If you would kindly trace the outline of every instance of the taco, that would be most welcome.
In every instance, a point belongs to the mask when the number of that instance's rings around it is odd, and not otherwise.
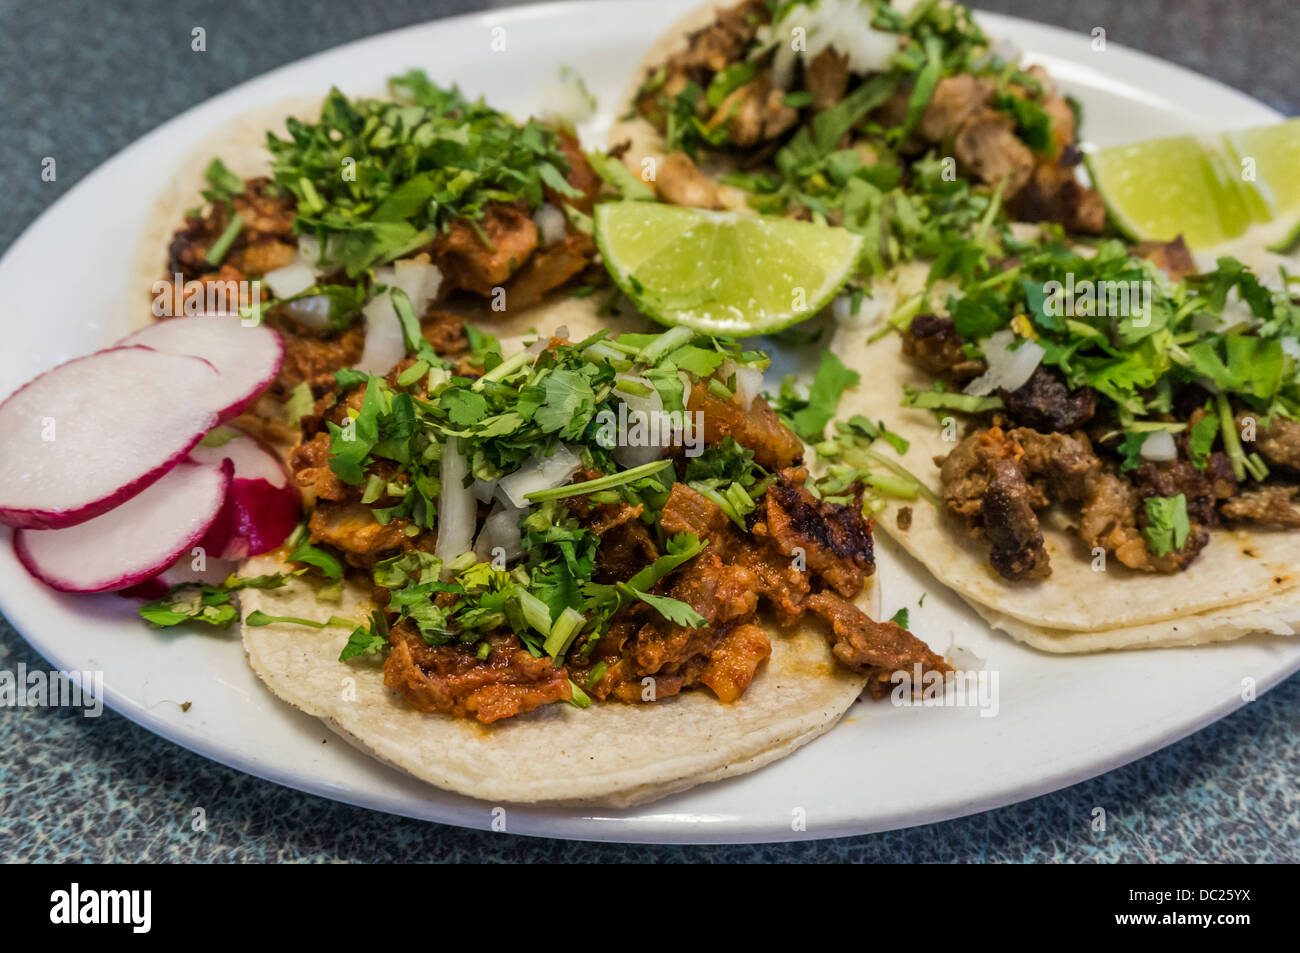
[[[764,354],[682,329],[652,336],[595,310],[589,213],[606,186],[567,129],[534,120],[521,124],[412,73],[393,82],[394,101],[347,99],[336,91],[255,147],[263,115],[221,133],[221,159],[201,164],[204,201],[163,244],[169,272],[161,300],[179,308],[192,287],[257,280],[264,287],[238,302],[241,315],[259,317],[285,339],[286,360],[262,403],[235,423],[280,443],[307,517],[283,546],[245,561],[238,579],[204,589],[179,587],[145,609],[162,624],[220,605],[220,619],[238,590],[246,655],[274,694],[323,720],[359,747],[431,783],[474,797],[520,802],[633,803],[760,767],[829,729],[865,689],[876,697],[896,687],[894,675],[947,670],[947,664],[897,623],[880,621],[867,485],[825,500],[809,485],[802,444],[760,396]],[[178,184],[156,215],[174,226],[186,184]]]
[[[1300,505],[1300,433],[1296,354],[1300,352],[1300,304],[1281,282],[1270,288],[1231,258],[1200,275],[1179,243],[1160,249],[1129,249],[1112,240],[1083,253],[1051,240],[1018,245],[1013,264],[994,253],[944,290],[928,288],[925,269],[899,270],[894,291],[921,312],[871,342],[861,329],[841,329],[838,351],[876,387],[847,395],[845,411],[885,420],[911,444],[897,462],[936,493],[934,503],[882,518],[879,524],[998,628],[1050,652],[1195,644],[1260,632],[1291,633],[1300,603]],[[1135,295],[1129,303],[1118,302],[1120,288]]]
[[[285,359],[275,382],[254,414],[240,422],[287,443],[295,437],[280,412],[293,394],[296,409],[338,368],[353,367],[384,374],[407,350],[393,292],[404,293],[424,338],[441,354],[467,348],[466,322],[509,334],[594,310],[590,284],[604,281],[590,233],[589,214],[603,186],[571,130],[563,121],[534,119],[523,122],[430,81],[420,70],[390,80],[388,96],[348,98],[335,88],[322,101],[304,98],[278,103],[232,121],[195,147],[157,203],[141,242],[135,282],[150,309],[133,310],[139,324],[184,315],[235,311],[276,328],[285,345]]]
[[[862,485],[842,503],[819,498],[808,489],[803,445],[757,393],[764,356],[681,328],[660,335],[594,333],[580,340],[572,328],[513,352],[489,343],[468,369],[425,355],[404,360],[384,378],[343,370],[303,423],[303,438],[289,459],[296,481],[314,503],[306,526],[275,559],[246,567],[252,575],[299,573],[288,586],[245,592],[244,640],[250,663],[274,693],[320,718],[365,749],[429,782],[477,797],[516,801],[631,803],[758,767],[827,730],[865,688],[876,697],[895,688],[897,672],[946,671],[946,663],[897,623],[875,621],[874,556]],[[360,623],[319,632],[308,624],[330,619]],[[356,680],[355,695],[337,691],[344,679]]]
[[[626,98],[628,113],[612,130],[609,141],[634,171],[653,181],[662,201],[705,208],[744,209],[819,218],[862,231],[874,206],[870,194],[891,189],[915,175],[918,161],[935,164],[947,182],[959,177],[996,190],[1001,204],[1016,219],[1057,222],[1075,234],[1097,234],[1104,225],[1104,207],[1096,192],[1077,181],[1077,105],[1066,98],[1041,66],[1021,67],[1016,49],[989,41],[963,5],[875,0],[816,0],[812,2],[744,1],[735,5],[704,4],[670,27],[651,47]],[[840,187],[863,166],[871,169],[857,193],[845,196]],[[880,250],[887,252],[889,210]]]

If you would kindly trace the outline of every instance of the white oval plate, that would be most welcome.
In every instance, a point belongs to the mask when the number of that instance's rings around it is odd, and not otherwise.
[[[503,821],[511,832],[588,839],[658,842],[762,841],[840,836],[927,823],[1012,803],[1094,776],[1165,746],[1239,707],[1245,677],[1265,690],[1300,666],[1300,645],[1285,639],[1254,639],[1203,648],[1066,657],[1041,655],[994,633],[971,611],[882,540],[886,613],[909,605],[913,627],[941,651],[955,638],[998,674],[1000,711],[986,718],[974,709],[911,708],[860,702],[832,732],[782,761],[745,777],[696,789],[637,810],[596,812],[509,807]],[[6,302],[6,348],[0,351],[0,393],[8,393],[40,370],[113,342],[130,327],[123,302],[139,299],[126,286],[137,240],[156,192],[172,176],[185,150],[231,116],[299,94],[323,94],[333,83],[352,94],[374,91],[388,76],[415,66],[521,116],[538,107],[539,92],[564,63],[576,67],[600,97],[600,113],[583,131],[587,145],[600,144],[634,65],[655,35],[691,4],[689,0],[622,0],[537,6],[429,23],[357,42],[273,71],[188,111],[119,153],[65,195],[20,237],[0,263],[0,300]],[[122,598],[61,596],[32,581],[12,555],[7,529],[0,539],[0,609],[57,669],[103,671],[106,703],[135,722],[204,756],[278,783],[369,808],[470,827],[491,827],[494,806],[428,788],[356,752],[315,721],[272,698],[247,667],[236,635],[149,631]],[[1275,121],[1278,114],[1244,95],[1195,74],[1112,44],[1096,53],[1085,35],[989,15],[982,20],[991,33],[1011,38],[1084,102],[1086,136],[1097,144]],[[496,27],[505,28],[506,52],[491,52]]]

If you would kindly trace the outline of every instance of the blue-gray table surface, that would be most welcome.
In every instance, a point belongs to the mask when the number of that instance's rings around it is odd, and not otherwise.
[[[1300,677],[1294,677],[1237,713],[1154,755],[1068,789],[965,819],[871,836],[801,844],[688,847],[589,844],[468,831],[366,811],[270,784],[201,758],[109,712],[96,720],[67,709],[0,708],[0,861],[695,861],[732,863],[750,861],[1296,861],[1300,856],[1296,785],[1300,772]],[[0,1],[0,166],[7,210],[0,217],[0,253],[57,197],[113,154],[165,120],[248,78],[337,44],[409,24],[495,5],[464,0],[318,0],[314,2],[90,0]],[[1285,0],[990,0],[975,5],[1085,32],[1102,25],[1110,39],[1204,72],[1294,116],[1300,103],[1294,43],[1300,38],[1300,4]],[[44,666],[38,654],[0,617],[0,671]],[[191,805],[212,803],[219,796],[203,833],[191,830]],[[206,28],[210,53],[186,56],[193,27]],[[1106,834],[1093,834],[1090,821],[1097,805],[1110,817]],[[41,181],[43,156],[58,157],[57,182]]]

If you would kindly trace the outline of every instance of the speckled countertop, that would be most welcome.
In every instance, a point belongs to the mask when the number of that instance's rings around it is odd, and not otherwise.
[[[63,709],[0,708],[0,860],[69,861],[705,861],[1295,861],[1300,860],[1300,727],[1300,677],[1293,677],[1253,704],[1162,752],[1061,792],[960,820],[874,836],[793,845],[688,847],[586,844],[467,831],[382,815],[291,791],[220,766],[152,735],[110,711],[93,720]],[[249,77],[345,41],[428,19],[495,5],[464,0],[418,0],[279,2],[228,0],[224,3],[73,0],[0,0],[0,62],[5,66],[0,98],[0,167],[7,209],[0,219],[0,252],[58,195],[127,144],[175,114]],[[1180,63],[1241,89],[1290,115],[1300,112],[1300,71],[1295,68],[1294,42],[1300,35],[1300,5],[1290,0],[995,0],[976,5],[1085,31],[1102,24],[1112,40]],[[0,671],[45,665],[6,622],[0,618]],[[197,25],[234,39],[220,56],[174,57]],[[201,834],[191,830],[190,806],[208,800],[219,791],[223,806]],[[1092,835],[1088,821],[1096,805],[1106,806],[1111,823],[1105,836]],[[58,183],[40,181],[40,158],[58,155]]]

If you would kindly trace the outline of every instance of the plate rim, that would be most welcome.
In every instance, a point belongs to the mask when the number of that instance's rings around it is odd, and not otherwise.
[[[1049,775],[1038,775],[993,797],[907,816],[905,820],[878,818],[865,822],[848,822],[795,833],[786,828],[746,828],[740,825],[673,819],[660,826],[646,826],[629,835],[617,817],[569,817],[553,807],[518,805],[515,813],[538,813],[539,819],[511,832],[531,836],[610,842],[686,844],[787,842],[819,840],[925,825],[1007,806],[1096,777],[1153,753],[1192,734],[1243,706],[1243,700],[1230,697],[1152,738],[1108,754],[1089,768],[1064,767]],[[105,170],[150,141],[165,139],[169,130],[200,112],[208,112],[242,96],[253,85],[274,83],[276,76],[352,48],[435,27],[479,23],[484,26],[573,17],[594,4],[585,0],[561,0],[498,10],[479,11],[415,23],[351,40],[266,70],[183,110],[119,149],[50,204],[16,236],[0,261],[1,274],[7,261],[28,244],[46,219],[94,188]],[[269,782],[358,807],[419,819],[480,829],[489,827],[479,811],[473,818],[458,804],[424,803],[438,809],[415,814],[396,803],[349,791],[319,777],[280,767],[206,738],[202,730],[169,722],[146,706],[106,682],[102,692],[104,704],[140,727],[202,757]],[[1232,99],[1256,115],[1276,120],[1286,118],[1278,110],[1227,84],[1183,66],[1108,40],[1108,47],[1147,69]],[[57,669],[69,669],[57,642],[28,634],[41,631],[38,619],[29,618],[24,602],[0,586],[0,610],[31,649]],[[975,10],[978,19],[993,32],[1039,32],[1066,46],[1087,42],[1087,36],[1050,23]],[[1261,682],[1261,695],[1300,668],[1300,657],[1273,668]],[[663,9],[644,0],[605,0],[600,7]],[[1025,51],[1031,60],[1045,52],[1031,48]],[[1136,80],[1121,77],[1120,82],[1130,87]]]

